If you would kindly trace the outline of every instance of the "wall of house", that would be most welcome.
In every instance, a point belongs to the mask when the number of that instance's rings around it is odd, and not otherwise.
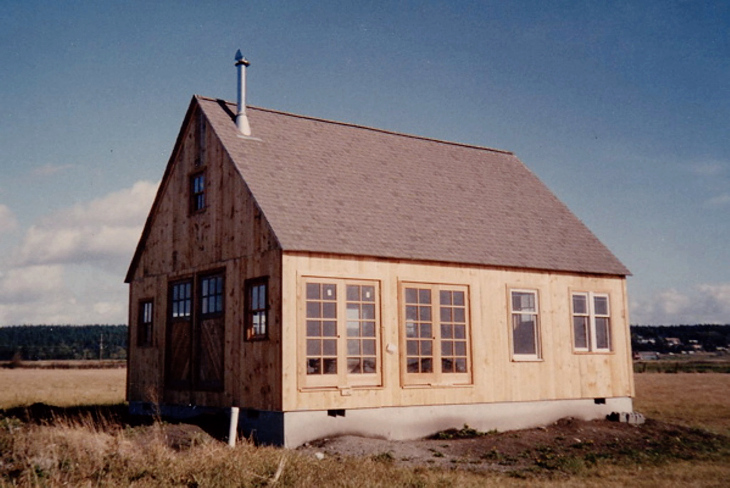
[[[172,156],[149,222],[143,250],[136,265],[130,285],[130,310],[129,321],[131,334],[127,396],[129,401],[209,406],[236,406],[273,410],[281,409],[281,392],[277,375],[281,362],[279,310],[280,256],[276,239],[214,133],[198,114],[193,105],[186,118],[180,138]],[[170,283],[213,270],[225,269],[224,378],[224,391],[198,391],[164,390],[165,370],[166,326],[169,313],[168,292]],[[243,332],[245,279],[269,276],[269,336],[267,340],[254,342],[245,341]],[[137,347],[139,302],[144,299],[154,299],[153,344],[149,347]],[[192,214],[189,205],[192,175],[205,171],[205,187],[206,209]]]
[[[489,268],[483,267],[327,256],[299,253],[285,253],[283,257],[283,394],[283,411],[323,410],[402,406],[580,399],[596,399],[634,396],[625,278]],[[306,353],[304,287],[307,277],[351,280],[373,280],[380,288],[380,327],[378,367],[382,375],[378,386],[340,385],[336,387],[316,387],[306,372]],[[468,291],[470,327],[470,376],[464,385],[439,384],[406,386],[402,354],[405,348],[399,308],[399,286],[401,282],[465,286]],[[573,329],[571,313],[571,292],[593,292],[609,294],[612,348],[610,352],[575,352],[573,345]],[[541,359],[532,361],[518,361],[513,358],[509,298],[511,289],[538,290]]]

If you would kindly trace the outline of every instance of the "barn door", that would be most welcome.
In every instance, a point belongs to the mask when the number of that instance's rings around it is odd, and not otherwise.
[[[193,283],[191,279],[171,284],[169,290],[169,299],[168,322],[165,352],[165,384],[168,389],[182,390],[191,388],[192,344],[192,291]]]
[[[223,389],[224,351],[224,274],[203,276],[198,282],[199,312],[195,329],[195,342],[196,346],[194,389],[209,390]]]
[[[224,292],[225,286],[223,273],[216,273],[178,282],[171,284],[169,291],[169,308],[166,348],[165,373],[165,384],[168,389],[181,390],[219,390],[223,388],[224,354]]]

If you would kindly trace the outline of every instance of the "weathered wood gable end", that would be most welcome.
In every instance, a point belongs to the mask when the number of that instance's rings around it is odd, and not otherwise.
[[[256,399],[253,405],[259,408],[274,408],[280,404],[280,389],[276,388],[279,356],[280,327],[274,327],[264,343],[245,342],[239,325],[243,320],[245,279],[258,277],[270,279],[272,297],[277,297],[280,271],[280,247],[271,228],[195,97],[188,110],[125,280],[130,284],[130,323],[140,324],[141,302],[153,301],[153,336],[146,347],[139,347],[138,330],[132,331],[128,393],[131,398],[184,404],[217,405],[233,405],[242,394]],[[223,321],[206,323],[199,319],[202,280],[210,275],[221,276],[225,291]],[[190,305],[193,310],[188,321],[178,325],[171,319],[174,284],[190,282]],[[244,354],[248,360],[246,373],[240,374],[240,361]],[[278,315],[271,314],[272,326],[278,321]],[[276,298],[271,298],[271,305],[276,306]],[[196,184],[201,192],[196,196]],[[205,199],[197,204],[195,198]]]

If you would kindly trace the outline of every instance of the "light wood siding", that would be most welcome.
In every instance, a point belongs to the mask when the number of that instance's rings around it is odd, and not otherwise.
[[[234,406],[271,410],[281,409],[280,366],[281,362],[280,277],[280,253],[276,239],[238,172],[208,124],[200,129],[198,111],[193,107],[189,112],[163,180],[142,240],[143,247],[132,270],[130,285],[130,337],[137,336],[138,303],[141,298],[154,298],[154,347],[139,348],[134,340],[130,341],[128,400],[133,401],[146,401],[221,407]],[[178,279],[195,276],[213,270],[225,270],[224,391],[200,391],[164,390],[165,345],[168,308],[168,284]],[[245,279],[269,276],[269,340],[245,343],[243,336]],[[205,170],[206,186],[205,191],[206,207],[202,212],[190,214],[190,176]]]
[[[625,286],[625,278],[500,269],[483,267],[316,255],[304,253],[285,253],[283,257],[283,348],[283,410],[288,411],[300,410],[362,408],[386,406],[433,405],[466,403],[621,397],[633,396],[631,361]],[[303,359],[297,349],[297,342],[303,339],[301,308],[296,305],[301,299],[301,279],[305,276],[346,279],[376,280],[380,283],[383,386],[375,388],[338,388],[325,389],[307,388],[301,380]],[[403,386],[400,362],[404,347],[400,334],[398,290],[400,282],[416,283],[466,285],[469,291],[473,383],[467,386]],[[613,349],[610,353],[577,353],[573,352],[570,290],[596,291],[610,294],[611,329]],[[539,324],[542,355],[539,361],[513,361],[510,344],[509,292],[512,288],[537,290],[539,297]]]

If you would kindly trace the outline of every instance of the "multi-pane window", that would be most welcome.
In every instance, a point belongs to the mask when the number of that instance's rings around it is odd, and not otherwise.
[[[537,291],[529,290],[512,290],[510,295],[511,299],[511,326],[513,353],[513,359],[522,360],[539,359],[541,355],[540,352],[538,295]]]
[[[434,339],[432,308],[432,294],[430,289],[405,288],[405,294],[406,320],[405,324],[406,332],[406,369],[408,373],[433,373]]]
[[[203,316],[218,314],[223,312],[224,281],[222,275],[216,275],[212,276],[203,277],[200,282],[200,286],[201,312]]]
[[[329,283],[306,283],[306,362],[308,375],[336,375],[338,371],[338,364],[337,297],[337,285]]]
[[[139,310],[138,331],[138,346],[143,347],[148,347],[153,345],[153,300],[144,300],[140,302]]]
[[[246,281],[246,313],[245,336],[246,340],[255,340],[266,339],[268,334],[268,282],[266,278],[258,279]]]
[[[609,295],[589,292],[572,293],[572,309],[573,327],[574,349],[578,351],[596,351],[607,352],[611,350],[610,318]]]
[[[172,318],[185,318],[189,319],[191,315],[192,295],[192,281],[186,281],[173,284],[172,287],[171,314]]]
[[[201,211],[206,208],[205,187],[205,172],[195,174],[191,178],[191,188],[190,192],[191,196],[191,212],[195,213]]]
[[[442,384],[465,383],[470,382],[468,313],[467,292],[466,287],[446,285],[402,284],[403,312],[403,333],[405,345],[404,364],[407,384]]]
[[[466,373],[468,369],[468,362],[466,328],[466,316],[465,295],[464,291],[440,290],[440,308],[441,322],[440,326],[441,338],[441,367],[443,373]]]
[[[351,374],[359,374],[376,373],[377,363],[376,351],[375,308],[375,290],[373,285],[348,285],[346,287],[347,341],[347,371]]]
[[[379,305],[378,287],[376,282],[349,280],[321,279],[309,278],[304,285],[304,342],[302,350],[304,354],[305,377],[304,382],[306,386],[375,386],[380,384]]]

